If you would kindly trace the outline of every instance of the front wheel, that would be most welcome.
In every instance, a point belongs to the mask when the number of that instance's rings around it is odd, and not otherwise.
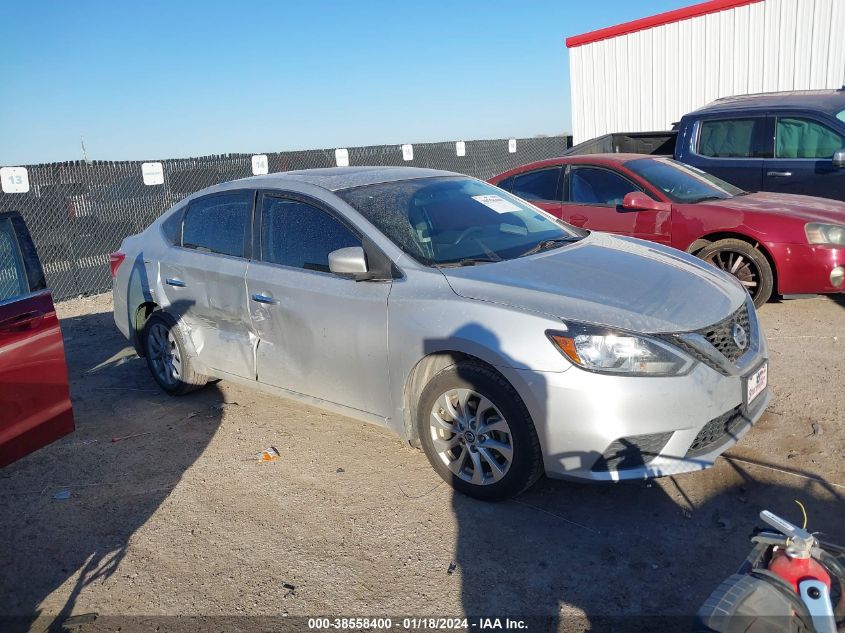
[[[165,313],[157,312],[152,315],[144,327],[143,339],[148,367],[156,382],[167,392],[174,395],[182,395],[200,388],[207,383],[208,377],[194,371],[194,361],[187,352],[189,348],[184,333],[174,318]]]
[[[771,266],[763,253],[752,245],[744,241],[736,239],[723,239],[715,242],[707,246],[696,254],[699,258],[734,276],[744,286],[751,296],[758,309],[769,300],[773,292],[774,278]]]
[[[457,490],[470,496],[486,500],[504,500],[529,488],[542,474],[541,450],[533,423],[523,402],[511,385],[492,369],[479,364],[464,362],[448,367],[435,376],[423,389],[417,409],[417,429],[422,446],[434,470]]]

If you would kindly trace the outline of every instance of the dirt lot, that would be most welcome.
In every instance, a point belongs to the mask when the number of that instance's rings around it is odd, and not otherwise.
[[[826,531],[830,539],[845,542],[845,450],[842,385],[845,368],[845,303],[819,298],[767,305],[760,314],[771,346],[770,380],[777,399],[758,425],[711,470],[648,483],[596,486],[544,481],[523,497],[503,504],[486,504],[456,495],[430,469],[423,454],[405,446],[388,431],[220,382],[183,399],[164,396],[113,326],[109,294],[60,303],[78,431],[0,472],[0,613],[26,616],[11,628],[54,629],[70,615],[94,612],[105,616],[236,615],[547,616],[562,630],[581,630],[607,616],[691,614],[717,584],[734,570],[749,549],[747,536],[764,507],[799,521],[795,498],[806,504],[812,529]],[[268,446],[278,447],[280,460],[256,464],[251,455]],[[68,490],[70,499],[54,499],[54,494]],[[143,434],[114,443],[112,438]]]

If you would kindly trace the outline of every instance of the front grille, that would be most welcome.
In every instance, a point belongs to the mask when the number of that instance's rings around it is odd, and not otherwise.
[[[742,404],[710,421],[702,428],[693,441],[685,457],[693,457],[707,453],[716,446],[721,444],[736,433],[746,421],[741,412]]]
[[[593,466],[591,470],[595,472],[602,472],[615,471],[643,467],[657,457],[674,432],[661,433],[633,436],[618,439],[608,446],[602,455]]]
[[[745,303],[732,315],[714,325],[697,330],[689,333],[702,336],[721,354],[730,362],[735,362],[751,349],[753,342],[747,305]],[[730,374],[718,362],[706,354],[691,342],[684,340],[680,335],[664,335],[665,339],[680,347],[697,360],[709,366],[725,376]],[[733,326],[736,322],[745,330],[747,337],[747,343],[745,348],[738,347],[733,339]]]
[[[705,354],[698,348],[679,337],[671,337],[671,342],[680,347],[697,360],[703,363],[722,374],[726,376],[730,374],[721,366],[709,356]]]
[[[747,305],[743,304],[733,315],[714,325],[700,330],[697,333],[703,336],[724,356],[731,362],[736,362],[748,349],[751,343],[750,337],[751,335]],[[735,343],[733,335],[733,324],[738,324],[745,330],[747,337],[747,345],[742,349]]]

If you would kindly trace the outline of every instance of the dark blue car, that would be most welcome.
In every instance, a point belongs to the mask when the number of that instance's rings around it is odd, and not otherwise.
[[[676,159],[704,170],[748,191],[767,191],[809,195],[845,200],[845,101],[845,89],[758,94],[723,98],[683,117],[678,127],[677,141],[674,154]]]

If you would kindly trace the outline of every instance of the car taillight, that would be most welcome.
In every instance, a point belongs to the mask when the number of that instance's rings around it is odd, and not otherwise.
[[[109,260],[112,278],[115,278],[118,270],[120,266],[123,262],[126,256],[125,253],[119,251],[109,254]]]

